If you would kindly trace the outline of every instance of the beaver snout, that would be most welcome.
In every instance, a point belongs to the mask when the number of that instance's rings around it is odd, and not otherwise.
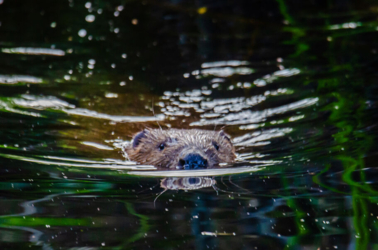
[[[193,169],[206,169],[208,166],[208,161],[198,154],[189,154],[182,158],[180,159],[178,164],[180,168],[182,168],[186,170]]]

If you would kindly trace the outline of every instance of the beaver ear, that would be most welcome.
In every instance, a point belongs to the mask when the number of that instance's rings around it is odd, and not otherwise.
[[[133,148],[136,148],[140,143],[142,138],[145,138],[147,133],[148,133],[147,130],[144,130],[140,132],[133,138]]]
[[[229,135],[227,134],[222,130],[219,131],[219,136],[223,137],[224,138],[230,142],[231,143],[232,143]]]

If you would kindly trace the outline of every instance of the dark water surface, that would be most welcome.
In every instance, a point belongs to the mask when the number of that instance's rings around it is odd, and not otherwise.
[[[121,0],[94,0],[90,2],[75,0],[0,0],[0,249],[378,249],[378,172],[377,168],[378,34],[378,3],[374,0],[327,1],[271,0],[203,0],[193,1],[175,0],[143,1]],[[233,166],[200,171],[160,171],[148,166],[138,166],[125,159],[122,147],[130,142],[132,135],[146,127],[158,128],[157,119],[163,128],[180,128],[223,129],[232,136],[239,159]]]

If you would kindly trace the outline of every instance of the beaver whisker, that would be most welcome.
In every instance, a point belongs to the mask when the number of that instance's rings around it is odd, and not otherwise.
[[[164,193],[169,189],[164,189],[154,200],[154,208],[156,208],[156,204],[155,204],[157,199]]]
[[[229,182],[236,187],[241,189],[247,191],[247,193],[252,193],[247,189],[243,188],[236,184],[231,180],[232,178],[232,176],[229,176]]]
[[[246,193],[242,192],[235,192],[223,190],[218,187],[217,187],[214,185],[213,187],[215,191],[219,191],[224,193],[233,194],[239,194],[237,195],[242,194],[250,194],[253,192],[244,192]]]

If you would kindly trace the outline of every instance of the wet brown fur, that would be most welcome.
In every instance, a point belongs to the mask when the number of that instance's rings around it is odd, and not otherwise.
[[[235,149],[231,141],[229,136],[222,131],[213,131],[194,129],[189,130],[183,129],[169,129],[165,130],[155,129],[146,129],[134,136],[133,142],[126,149],[129,159],[142,164],[151,165],[158,167],[174,169],[178,166],[179,160],[189,154],[195,153],[200,155],[207,160],[209,168],[216,166],[220,163],[229,163],[235,161]],[[164,150],[160,149],[160,144],[164,144]],[[217,151],[215,144],[219,147]],[[137,137],[142,134],[143,136]]]

